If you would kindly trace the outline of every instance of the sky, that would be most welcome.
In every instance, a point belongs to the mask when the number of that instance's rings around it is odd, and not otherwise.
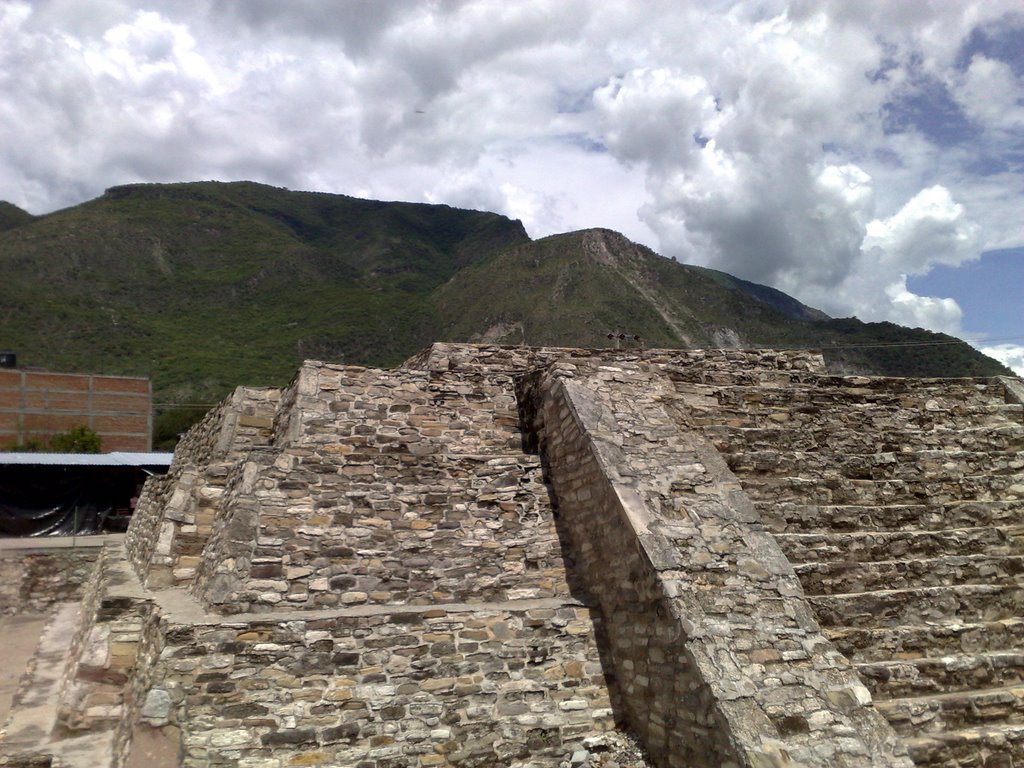
[[[1024,9],[1018,0],[746,0],[483,0],[466,2],[409,0],[0,0],[0,197],[38,215],[82,202],[119,183],[239,179],[377,199],[421,201],[495,211],[521,220],[532,237],[598,226],[615,229],[669,257],[773,286],[834,316],[896,322],[959,335],[1024,374]]]

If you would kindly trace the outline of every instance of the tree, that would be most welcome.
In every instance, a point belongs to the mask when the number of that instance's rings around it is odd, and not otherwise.
[[[49,442],[50,451],[66,453],[100,453],[102,449],[102,441],[100,436],[86,425],[79,425],[67,431],[53,436]]]

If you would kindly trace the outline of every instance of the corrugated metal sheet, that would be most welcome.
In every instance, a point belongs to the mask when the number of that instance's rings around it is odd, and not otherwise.
[[[21,452],[0,452],[0,465],[98,466],[169,466],[173,457],[172,452],[115,452],[99,454],[51,453]]]

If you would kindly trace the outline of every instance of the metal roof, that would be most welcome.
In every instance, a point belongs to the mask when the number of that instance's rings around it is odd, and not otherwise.
[[[0,452],[0,465],[35,465],[70,466],[170,466],[174,454],[170,452],[115,452],[96,454],[67,453],[17,452]]]

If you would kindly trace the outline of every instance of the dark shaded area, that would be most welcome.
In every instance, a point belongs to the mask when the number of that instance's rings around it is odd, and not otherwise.
[[[0,536],[15,537],[56,536],[91,534],[107,531],[124,531],[130,519],[133,503],[147,475],[147,471],[137,467],[35,465],[37,466],[12,465],[0,467]]]
[[[201,420],[209,410],[216,406],[212,404],[208,406],[170,406],[154,409],[153,432],[153,450],[173,452],[179,440],[190,428]]]
[[[37,217],[12,204],[5,201],[0,201],[0,231],[10,229],[32,221]]]

